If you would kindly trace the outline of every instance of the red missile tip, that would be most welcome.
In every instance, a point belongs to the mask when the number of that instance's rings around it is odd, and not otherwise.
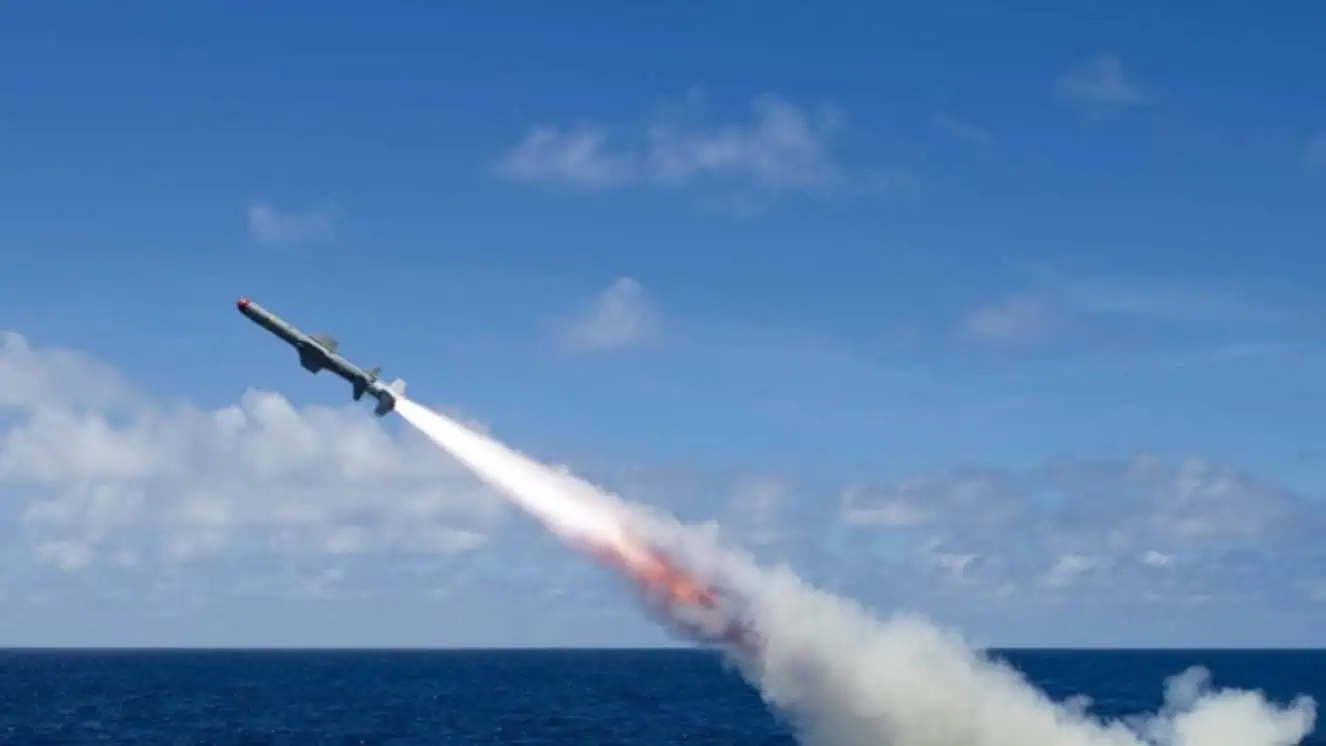
[[[242,297],[237,300],[236,307],[242,310],[247,307],[250,303],[249,299],[245,297]]]

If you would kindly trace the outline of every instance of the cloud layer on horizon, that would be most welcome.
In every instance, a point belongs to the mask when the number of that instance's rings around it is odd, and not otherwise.
[[[296,407],[277,394],[249,390],[233,405],[212,409],[153,401],[110,367],[75,351],[35,345],[15,332],[0,334],[0,487],[7,497],[4,528],[38,573],[83,575],[103,572],[201,574],[215,590],[302,568],[286,592],[294,594],[385,594],[374,582],[388,566],[403,568],[425,558],[438,576],[404,593],[489,593],[503,587],[595,596],[576,558],[530,564],[483,560],[529,550],[529,525],[504,521],[504,505],[423,438],[383,423],[356,408]],[[1024,471],[985,467],[954,467],[884,485],[844,485],[834,495],[810,490],[775,472],[700,479],[644,472],[604,474],[602,481],[628,498],[657,504],[697,523],[716,519],[725,536],[771,561],[787,561],[812,578],[889,606],[946,602],[973,609],[1003,603],[1049,607],[1070,601],[1094,607],[1169,607],[1265,601],[1305,608],[1326,602],[1326,577],[1317,540],[1326,524],[1322,505],[1226,465],[1195,457],[1175,463],[1142,455],[1126,460],[1065,460]]]

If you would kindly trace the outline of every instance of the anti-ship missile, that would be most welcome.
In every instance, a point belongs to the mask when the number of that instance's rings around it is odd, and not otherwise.
[[[339,356],[337,340],[326,334],[308,335],[249,299],[241,297],[236,304],[237,308],[244,316],[289,344],[297,350],[301,367],[312,373],[328,370],[350,383],[354,400],[359,401],[366,392],[376,398],[378,403],[374,410],[375,415],[382,418],[395,407],[396,397],[405,393],[405,381],[398,379],[387,385],[379,381],[380,366],[366,371]]]

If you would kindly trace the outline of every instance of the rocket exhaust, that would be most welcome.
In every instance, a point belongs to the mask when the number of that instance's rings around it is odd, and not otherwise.
[[[596,488],[564,472],[554,470],[413,401],[400,396],[394,409],[409,423],[466,466],[483,481],[544,526],[572,548],[608,566],[636,584],[647,607],[670,628],[699,641],[734,645],[740,650],[756,643],[749,625],[741,621],[735,599],[690,572],[632,528],[632,519],[624,505],[614,502]]]

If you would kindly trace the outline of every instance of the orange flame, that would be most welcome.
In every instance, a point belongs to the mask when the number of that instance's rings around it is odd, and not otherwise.
[[[713,608],[717,602],[716,594],[693,578],[655,553],[648,553],[644,562],[633,567],[627,566],[626,571],[647,587],[664,591],[676,602],[701,605],[707,608]]]
[[[667,599],[667,605],[699,606],[707,610],[718,610],[721,599],[716,591],[674,564],[657,551],[631,541],[615,545],[584,542],[575,542],[586,552],[600,561],[617,569],[636,582],[647,592]],[[679,624],[693,637],[722,641],[749,652],[759,647],[759,638],[755,631],[736,618],[729,619],[718,629],[705,630],[689,626],[679,618],[672,618],[668,623]]]
[[[591,543],[581,543],[582,548],[601,561],[622,571],[648,590],[665,593],[673,602],[699,605],[708,608],[715,607],[718,600],[715,592],[653,550],[636,544],[620,547]]]

